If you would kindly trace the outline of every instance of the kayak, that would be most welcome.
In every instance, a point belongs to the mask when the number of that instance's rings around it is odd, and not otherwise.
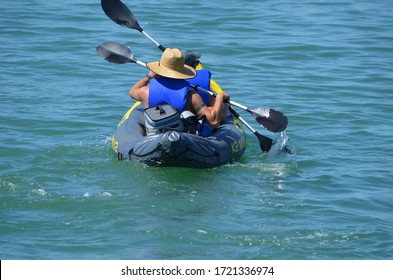
[[[211,136],[205,137],[190,133],[173,130],[165,131],[161,133],[150,135],[146,135],[145,119],[144,114],[144,107],[140,102],[136,102],[123,117],[113,135],[112,140],[112,147],[116,154],[119,160],[129,160],[139,162],[151,166],[171,166],[201,168],[213,167],[226,164],[233,163],[240,160],[244,153],[246,146],[246,137],[240,121],[238,118],[228,113],[224,122],[215,130]]]

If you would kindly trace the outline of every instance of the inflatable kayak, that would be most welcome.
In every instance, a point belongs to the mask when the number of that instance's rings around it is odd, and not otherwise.
[[[210,137],[204,137],[190,133],[173,130],[165,131],[161,133],[150,135],[146,135],[146,129],[144,113],[144,107],[140,102],[136,102],[123,117],[118,126],[112,138],[112,147],[116,154],[119,160],[129,160],[136,161],[151,166],[177,166],[201,168],[213,167],[238,161],[243,156],[246,146],[245,134],[240,121],[230,113],[226,116],[224,123],[217,128]]]

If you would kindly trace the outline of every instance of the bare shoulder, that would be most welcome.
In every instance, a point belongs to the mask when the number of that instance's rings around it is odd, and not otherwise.
[[[189,91],[187,97],[187,104],[188,110],[189,110],[195,113],[197,110],[197,108],[204,104],[202,100],[202,99],[199,94],[198,94],[194,91]]]
[[[143,86],[141,87],[133,87],[130,91],[130,93],[129,93],[132,98],[138,101],[140,101],[146,104],[147,102],[148,104],[149,87],[147,86]]]

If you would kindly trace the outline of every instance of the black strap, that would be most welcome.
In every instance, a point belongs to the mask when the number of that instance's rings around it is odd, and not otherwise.
[[[196,114],[198,114],[206,105],[203,103],[196,109]]]

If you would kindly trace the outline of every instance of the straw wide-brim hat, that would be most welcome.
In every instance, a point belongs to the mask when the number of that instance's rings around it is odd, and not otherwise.
[[[160,61],[156,61],[147,63],[147,67],[152,71],[161,76],[169,78],[178,79],[187,79],[192,78],[196,76],[196,71],[191,67],[185,64],[185,59],[182,53],[179,49],[173,48],[175,49],[167,48],[162,55]]]

